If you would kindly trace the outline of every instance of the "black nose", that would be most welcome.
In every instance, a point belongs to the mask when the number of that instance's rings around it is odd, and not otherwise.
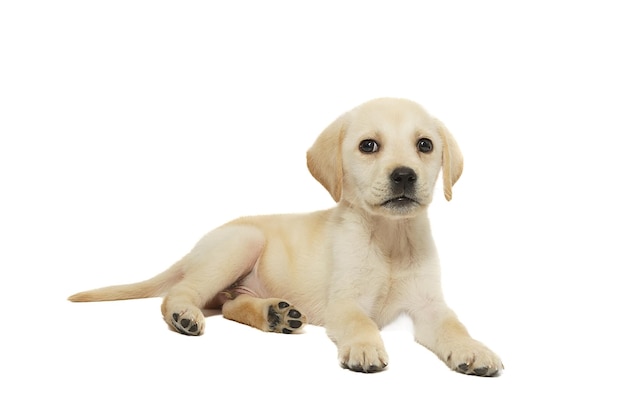
[[[405,167],[400,167],[395,169],[394,169],[389,178],[391,179],[391,183],[394,193],[400,193],[402,194],[411,193],[415,192],[413,188],[417,179],[417,174],[411,168]]]
[[[399,192],[407,191],[412,188],[415,183],[417,179],[417,175],[413,169],[406,167],[401,167],[394,169],[390,176],[394,189]]]

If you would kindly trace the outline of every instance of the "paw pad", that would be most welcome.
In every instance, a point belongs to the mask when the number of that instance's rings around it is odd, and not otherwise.
[[[269,331],[287,334],[291,334],[302,326],[306,321],[302,314],[296,309],[290,306],[290,304],[284,301],[281,301],[268,307],[267,320],[269,328]]]
[[[171,322],[174,328],[181,333],[187,335],[193,335],[195,336],[200,334],[200,328],[199,324],[195,321],[185,317],[183,317],[178,313],[174,313],[172,316],[172,320]]]

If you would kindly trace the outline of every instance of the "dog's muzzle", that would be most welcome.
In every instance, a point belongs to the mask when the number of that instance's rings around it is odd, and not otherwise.
[[[417,182],[417,175],[413,169],[406,167],[397,167],[390,175],[390,184],[393,197],[382,203],[382,206],[387,208],[394,209],[405,210],[415,205],[420,205],[415,195]]]

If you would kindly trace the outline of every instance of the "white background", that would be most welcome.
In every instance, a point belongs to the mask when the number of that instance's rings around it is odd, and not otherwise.
[[[253,412],[263,415],[490,415],[625,415],[623,398],[624,352],[624,170],[625,111],[624,14],[618,2],[593,1],[455,2],[304,2],[270,0],[217,2],[108,1],[3,2],[0,8],[0,249],[2,338],[0,410],[1,415],[206,415]],[[230,219],[245,214],[309,211],[331,207],[332,200],[307,172],[304,154],[321,130],[344,111],[377,96],[402,96],[419,102],[449,126],[464,152],[466,167],[449,204],[440,193],[430,211],[441,258],[446,297],[473,334],[502,355],[507,371],[493,380],[451,373],[434,355],[412,341],[409,324],[402,319],[382,332],[391,360],[387,371],[372,376],[339,369],[334,346],[321,328],[311,326],[300,336],[268,334],[214,316],[207,318],[206,335],[192,339],[169,331],[160,316],[160,299],[73,305],[65,297],[80,290],[150,278],[183,255],[204,233]]]

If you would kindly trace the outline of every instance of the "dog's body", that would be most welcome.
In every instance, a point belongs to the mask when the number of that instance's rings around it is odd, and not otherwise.
[[[201,239],[192,251],[168,270],[147,281],[78,293],[69,298],[73,301],[117,300],[165,295],[161,310],[167,323],[183,334],[198,335],[204,331],[203,307],[221,308],[224,317],[267,331],[290,333],[299,331],[306,322],[324,326],[338,348],[341,364],[351,370],[369,372],[382,370],[389,362],[378,330],[404,312],[413,320],[415,340],[433,351],[451,368],[462,373],[490,376],[497,374],[503,367],[499,358],[486,347],[472,338],[443,299],[437,254],[431,235],[427,212],[439,170],[443,170],[444,191],[447,199],[451,199],[451,188],[462,173],[462,156],[455,141],[444,126],[412,101],[398,99],[378,99],[366,103],[341,116],[324,131],[307,154],[309,170],[339,204],[332,209],[308,214],[278,215],[240,218],[216,229]]]

